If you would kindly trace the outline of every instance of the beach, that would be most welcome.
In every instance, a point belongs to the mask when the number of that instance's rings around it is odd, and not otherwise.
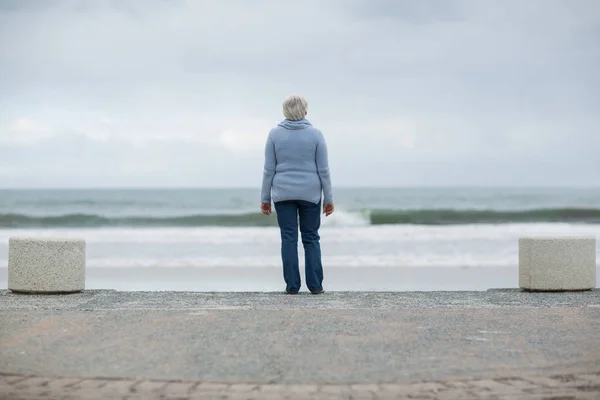
[[[208,268],[180,267],[144,267],[140,268],[88,268],[86,272],[86,289],[104,289],[108,288],[124,291],[141,291],[154,290],[158,291],[245,292],[273,292],[285,290],[281,269],[248,267],[220,267]],[[459,268],[439,267],[421,268],[417,267],[405,268],[374,267],[362,268],[326,268],[325,273],[325,289],[333,291],[440,291],[483,291],[493,288],[516,288],[518,284],[518,267],[469,267]],[[7,268],[0,268],[0,286],[7,288]],[[600,269],[597,269],[597,287],[600,287]]]
[[[325,277],[324,282],[326,290],[345,291],[486,290],[492,288],[518,287],[518,237],[539,234],[565,236],[587,235],[596,236],[600,231],[596,225],[545,224],[493,225],[435,227],[421,226],[352,227],[324,227],[321,231]],[[51,236],[72,236],[86,238],[87,254],[86,287],[90,289],[220,291],[283,291],[282,269],[279,254],[279,236],[276,228],[240,228],[201,227],[191,228],[134,229],[130,228],[80,229],[53,228],[47,229],[0,229],[0,287],[7,287],[8,237],[26,235]]]
[[[40,236],[79,237],[86,240],[86,287],[90,289],[218,291],[279,291],[283,289],[279,235],[275,215],[267,217],[258,212],[257,189],[82,189],[78,190],[0,190],[0,287],[7,287],[8,239],[14,236]],[[482,290],[517,286],[518,240],[524,236],[600,236],[600,189],[453,188],[359,189],[336,189],[336,212],[329,218],[322,217],[321,239],[326,290],[339,291]],[[302,247],[299,243],[299,257],[303,258]]]

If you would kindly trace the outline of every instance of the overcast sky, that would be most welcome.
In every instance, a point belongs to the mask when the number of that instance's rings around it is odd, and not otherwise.
[[[281,101],[292,92],[304,95],[309,103],[309,120],[324,132],[329,146],[333,183],[338,186],[522,185],[573,185],[600,186],[600,0],[293,0],[180,0],[56,1],[0,0],[0,187],[180,186],[217,187],[258,186],[261,181],[264,143],[269,130],[282,119]]]

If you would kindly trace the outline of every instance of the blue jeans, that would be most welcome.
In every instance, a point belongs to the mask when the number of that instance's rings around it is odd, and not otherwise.
[[[301,279],[299,270],[298,251],[298,220],[305,254],[305,271],[307,288],[311,291],[322,291],[323,271],[321,259],[320,238],[318,231],[320,227],[321,217],[321,205],[305,201],[284,201],[274,203],[281,234],[281,254],[283,265],[283,272],[287,292],[298,292],[301,286]]]

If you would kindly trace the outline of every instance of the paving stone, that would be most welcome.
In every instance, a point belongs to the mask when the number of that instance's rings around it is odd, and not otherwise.
[[[28,379],[29,379],[33,378],[28,376],[22,375],[5,375],[7,376],[3,376],[3,378],[0,382],[4,384],[8,384],[12,385],[17,384]]]
[[[78,382],[74,384],[68,386],[70,391],[91,390],[98,390],[114,382],[109,380],[103,379],[86,379]],[[130,386],[131,384],[130,380],[129,382]]]
[[[349,394],[351,390],[351,389],[350,385],[323,385],[318,393],[333,394],[337,395],[342,394]]]
[[[135,384],[131,386],[130,391],[133,392],[142,394],[142,393],[146,394],[157,393],[162,393],[163,389],[168,385],[168,382],[162,381],[155,381],[143,380],[145,381],[140,381]]]
[[[578,374],[578,376],[582,379],[588,379],[592,380],[596,382],[600,382],[600,372],[596,373],[588,374]]]
[[[446,391],[438,393],[435,398],[438,400],[463,400],[480,399],[480,397],[474,397],[470,394],[466,393],[462,390],[449,390],[451,391]]]
[[[19,380],[15,380],[11,385],[16,389],[27,388],[32,387],[30,388],[41,386],[42,384],[46,384],[48,383],[48,379],[44,378],[36,378],[30,377],[30,378]]]
[[[468,383],[473,387],[480,388],[492,392],[499,393],[503,393],[510,394],[515,392],[515,387],[493,380],[475,380]]]
[[[376,399],[375,394],[371,392],[357,391],[358,392],[353,391],[351,394],[350,399],[353,400],[371,400]]]
[[[320,390],[320,387],[316,385],[290,385],[287,387],[287,391],[285,395],[285,400],[293,400],[312,399],[316,395],[318,390]]]
[[[227,389],[229,393],[246,393],[258,390],[259,386],[255,384],[248,384],[241,383],[237,384],[234,384],[230,385]]]
[[[527,392],[531,390],[535,390],[540,388],[540,386],[536,384],[520,378],[509,378],[507,379],[495,379],[500,383],[508,385],[513,387],[523,392]]]
[[[320,392],[318,393],[314,393],[304,398],[307,398],[311,400],[348,400],[352,398],[350,392],[342,393],[337,392],[335,393]]]
[[[78,378],[59,378],[57,379],[52,379],[48,381],[47,385],[49,390],[53,393],[63,393],[67,392],[74,386],[78,383],[84,379]]]
[[[354,385],[350,385],[352,392],[363,392],[361,391],[368,392],[377,392],[380,390],[380,386],[375,384],[352,384]]]
[[[191,388],[191,393],[210,392],[215,393],[219,393],[223,392],[228,391],[231,385],[214,383],[205,383],[203,382]]]
[[[120,379],[107,382],[105,385],[100,388],[101,392],[107,395],[115,395],[120,393],[124,395],[134,395],[138,392],[133,388],[140,382],[135,380],[123,380]]]
[[[314,393],[318,392],[322,387],[318,385],[313,385],[309,384],[305,385],[297,384],[292,384],[287,386],[289,391],[289,393],[307,394]]]
[[[581,374],[577,375],[569,374],[562,376],[553,376],[550,378],[558,382],[559,382],[561,387],[572,387],[577,388],[581,387],[583,388],[591,386],[596,386],[600,385],[600,379],[594,374]]]
[[[418,383],[410,385],[416,390],[414,391],[423,392],[427,392],[434,393],[434,394],[442,390],[446,389],[446,386],[438,382],[425,382],[421,383]]]
[[[273,393],[281,395],[285,395],[285,386],[272,384],[268,385],[260,385],[257,390],[261,395],[265,394],[269,394]]]
[[[577,387],[582,386],[595,386],[600,385],[600,375],[588,374],[579,374],[575,376],[575,380],[571,382],[569,386],[573,386]]]
[[[600,374],[589,373],[579,375],[543,376],[497,379],[481,379],[461,381],[440,381],[399,384],[315,385],[290,385],[280,384],[258,385],[241,383],[232,385],[207,383],[155,381],[147,380],[141,381],[122,379],[118,380],[100,379],[55,379],[39,377],[24,377],[24,379],[8,379],[4,375],[0,381],[0,393],[4,394],[3,399],[54,400],[52,399],[75,400],[117,399],[122,400],[206,400],[210,399],[235,400],[306,399],[313,400],[357,400],[368,399],[387,400],[407,399],[466,400],[476,399],[503,400],[514,399],[527,400],[600,399],[600,385],[596,384]]]
[[[559,380],[544,376],[529,376],[526,380],[531,383],[543,388],[554,388],[561,387],[565,384]]]
[[[236,393],[227,393],[225,396],[226,400],[258,400],[260,399],[255,393],[251,392],[240,392]]]
[[[600,397],[599,392],[595,392],[597,393],[593,393],[577,394],[576,400],[598,400]]]
[[[180,398],[189,396],[190,393],[195,384],[192,382],[170,382],[164,387],[159,392],[167,398]]]
[[[256,393],[250,393],[248,397],[245,398],[248,400],[280,400],[285,399],[284,394],[276,392],[260,392],[260,391]],[[226,397],[227,400],[229,400],[229,397]]]

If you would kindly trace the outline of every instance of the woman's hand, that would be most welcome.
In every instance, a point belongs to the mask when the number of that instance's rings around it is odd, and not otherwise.
[[[272,212],[272,208],[271,203],[261,203],[261,212],[265,215],[270,215]]]
[[[324,213],[326,217],[330,215],[334,212],[334,205],[332,204],[324,204],[323,207],[323,213]]]

